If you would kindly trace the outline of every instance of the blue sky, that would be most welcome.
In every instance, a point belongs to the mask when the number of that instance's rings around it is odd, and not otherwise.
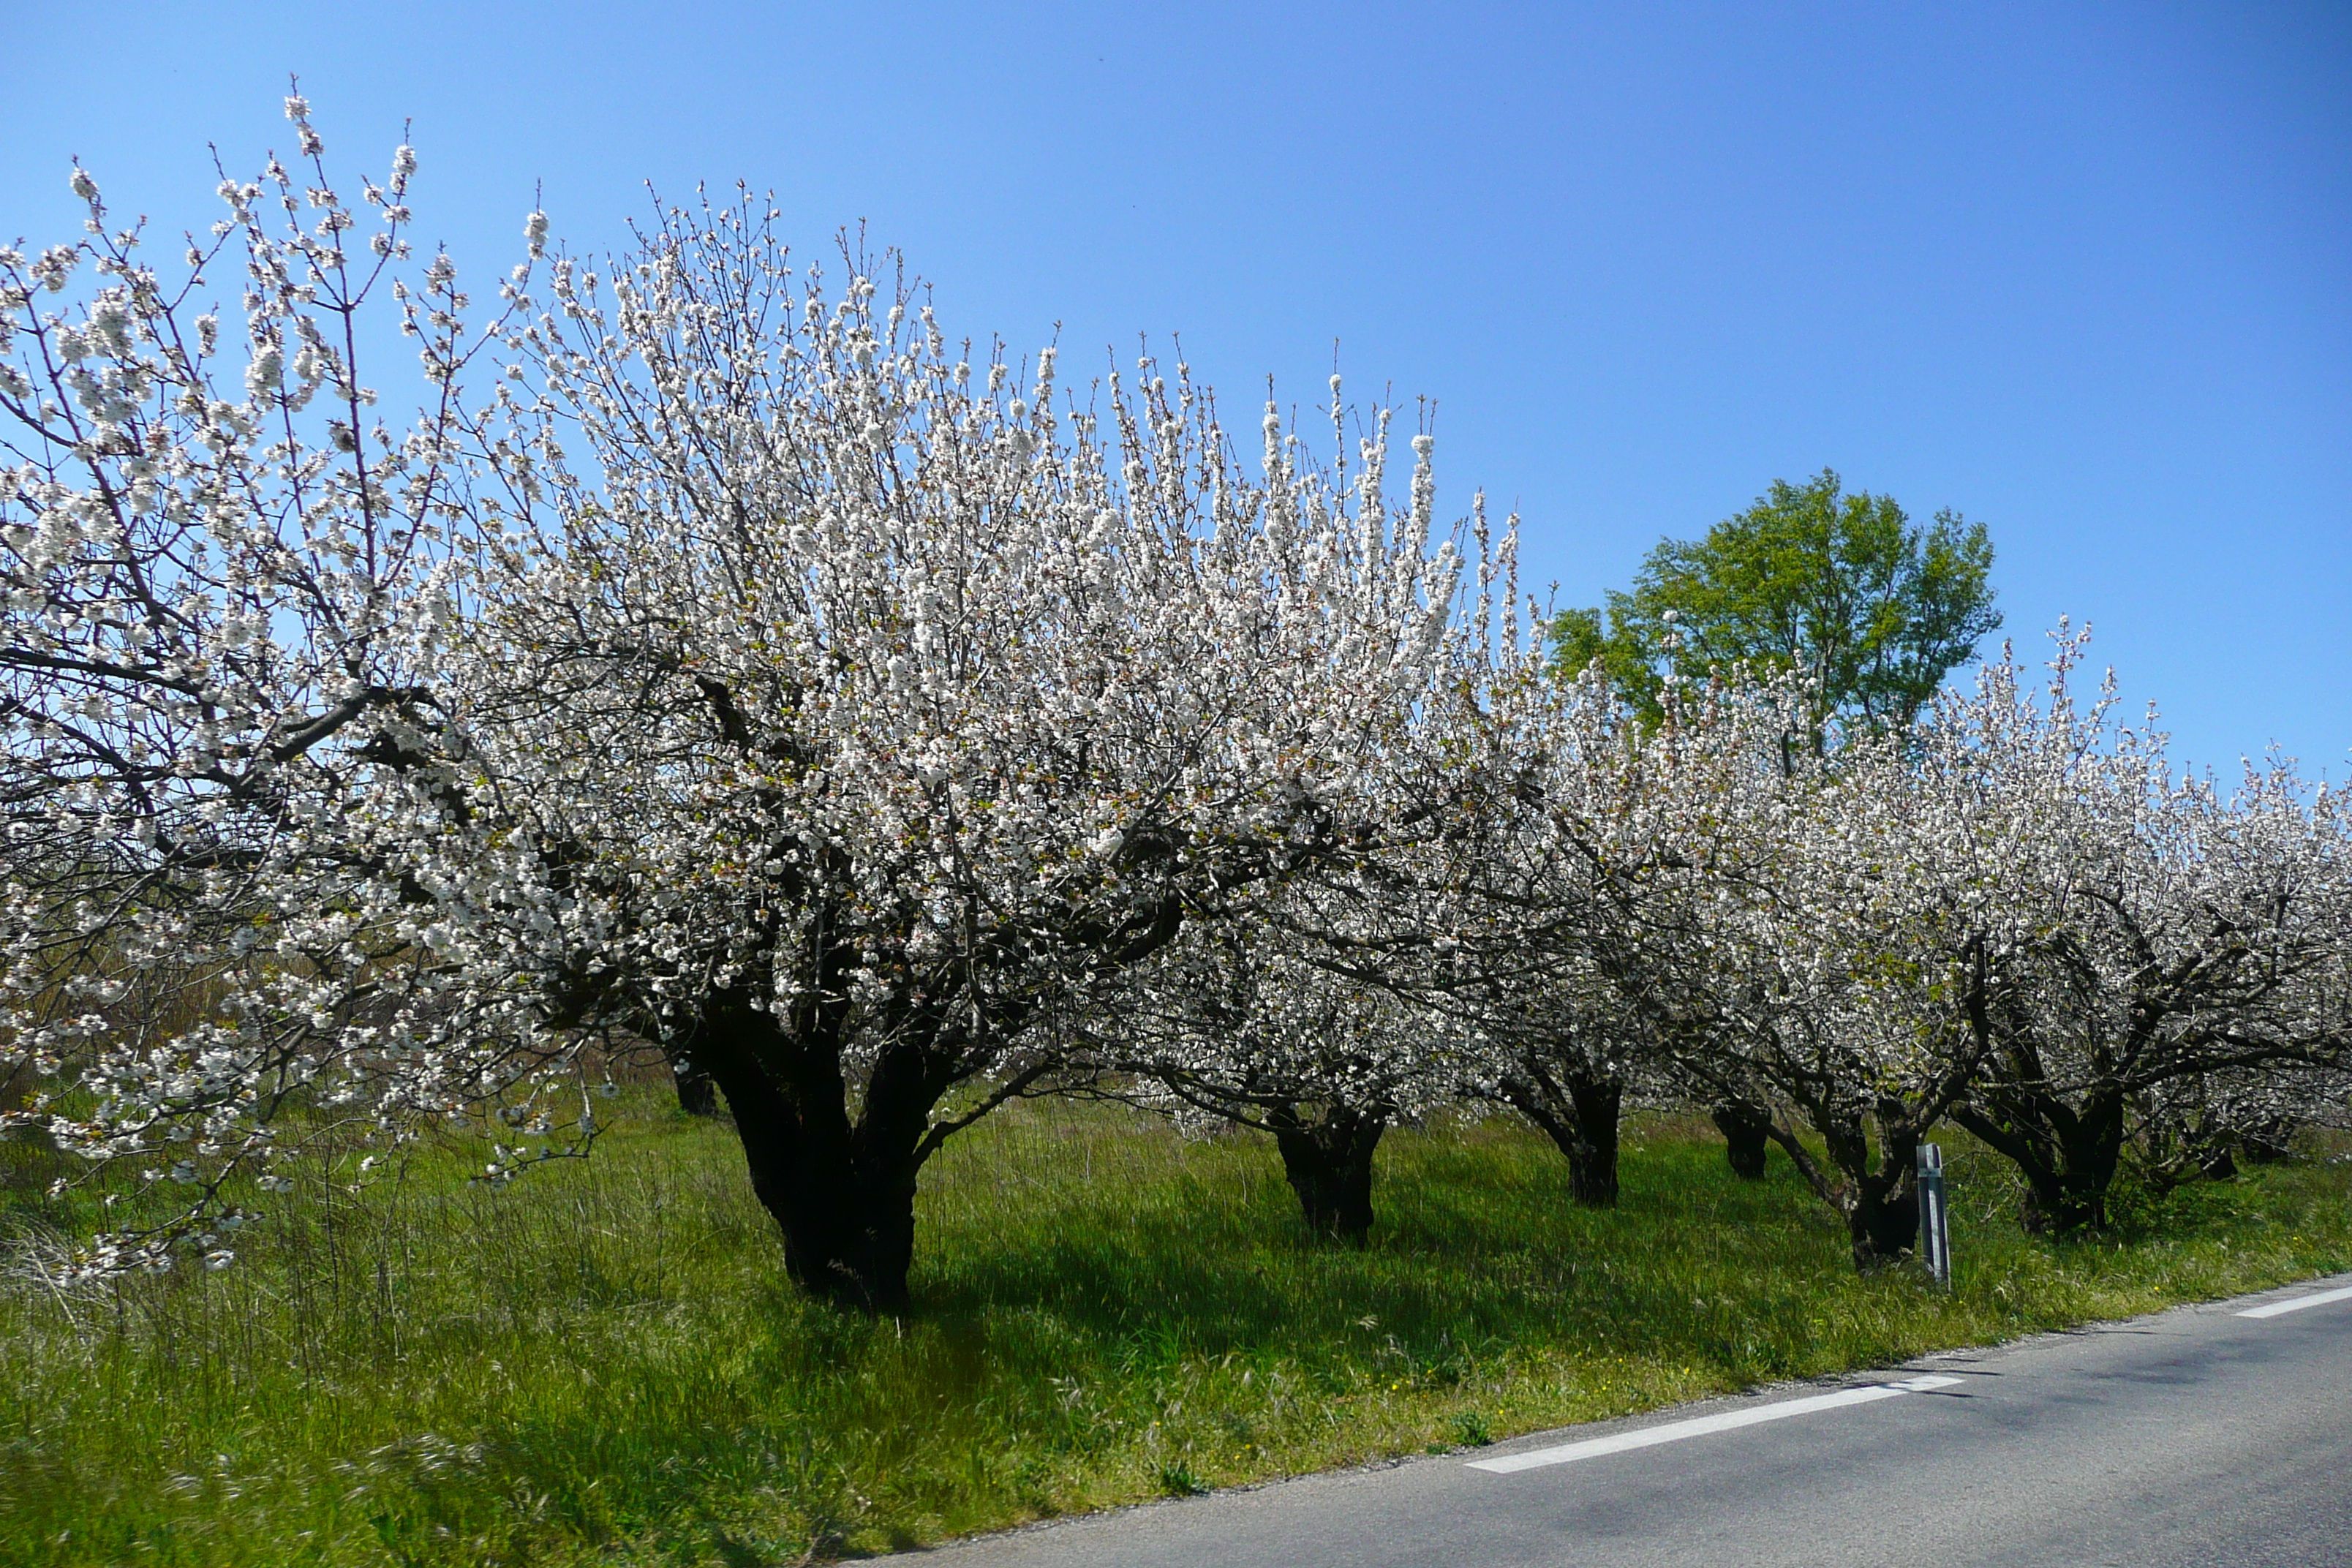
[[[278,105],[297,69],[339,167],[378,171],[413,117],[420,226],[479,277],[515,261],[534,189],[573,248],[616,244],[647,183],[679,195],[698,180],[772,186],[804,248],[860,220],[932,282],[950,329],[1029,350],[1058,334],[1070,374],[1171,332],[1227,399],[1319,398],[1336,341],[1351,391],[1436,398],[1442,498],[1458,509],[1475,485],[1524,514],[1529,583],[1580,604],[1625,581],[1660,534],[1696,535],[1769,485],[1829,467],[1924,516],[1948,505],[1991,527],[2008,631],[2031,647],[2062,613],[2090,621],[2133,701],[2159,700],[2181,756],[2223,765],[2274,742],[2339,780],[2352,757],[2352,13],[2344,5],[944,6],[675,5],[114,5],[104,16],[12,5],[0,21],[0,232],[47,244],[74,232],[66,161],[79,153],[116,205],[174,229],[211,219],[209,141],[238,169],[291,141]]]

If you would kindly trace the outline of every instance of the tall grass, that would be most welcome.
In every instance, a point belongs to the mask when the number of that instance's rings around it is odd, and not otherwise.
[[[2131,1232],[2062,1247],[2021,1237],[1998,1167],[1964,1152],[1954,1163],[1956,1289],[1939,1296],[1909,1277],[1855,1278],[1843,1231],[1780,1163],[1763,1184],[1733,1181],[1717,1144],[1691,1127],[1657,1123],[1627,1150],[1622,1207],[1597,1214],[1569,1204],[1565,1164],[1540,1140],[1494,1123],[1396,1135],[1381,1149],[1380,1227],[1362,1253],[1311,1245],[1269,1150],[1247,1140],[1189,1143],[1116,1110],[1044,1104],[1008,1110],[952,1142],[925,1175],[915,1312],[904,1322],[860,1321],[797,1298],[725,1127],[680,1118],[649,1097],[632,1101],[593,1161],[543,1170],[503,1191],[464,1183],[457,1151],[418,1156],[404,1182],[286,1200],[225,1274],[182,1273],[76,1300],[19,1280],[0,1296],[0,1561],[19,1564],[751,1563],[887,1549],[1048,1514],[1467,1442],[2352,1267],[2352,1168],[2309,1161],[2143,1203]],[[50,1210],[20,1197],[18,1228]]]

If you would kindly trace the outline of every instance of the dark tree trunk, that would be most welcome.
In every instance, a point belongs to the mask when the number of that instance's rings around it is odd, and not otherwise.
[[[1772,1122],[1768,1131],[1820,1195],[1839,1210],[1846,1224],[1855,1268],[1865,1273],[1891,1265],[1915,1249],[1918,1227],[1915,1163],[1920,1130],[1905,1117],[1884,1110],[1878,1117],[1881,1138],[1874,1164],[1866,1128],[1859,1119],[1815,1115],[1814,1125],[1822,1135],[1830,1165],[1826,1169],[1790,1130]]]
[[[2291,1156],[2293,1140],[2298,1125],[2294,1118],[2273,1117],[2254,1123],[2240,1133],[2238,1140],[2240,1152],[2249,1163],[2264,1164],[2284,1162]]]
[[[1985,1107],[1964,1105],[1954,1109],[1953,1120],[2017,1165],[2029,1188],[2020,1206],[2020,1223],[2030,1234],[2065,1234],[2106,1224],[2105,1197],[2120,1164],[2126,1128],[2124,1098],[2105,1090],[2089,1096],[2078,1112],[2055,1096],[2030,1090],[2004,1089]]]
[[[1588,1207],[1613,1207],[1619,1197],[1618,1163],[1623,1086],[1621,1080],[1594,1074],[1566,1072],[1506,1079],[1500,1088],[1507,1101],[1550,1139],[1569,1161],[1572,1201]]]
[[[1916,1249],[1919,1221],[1915,1176],[1907,1171],[1897,1180],[1882,1171],[1859,1183],[1847,1219],[1853,1259],[1858,1269],[1865,1271],[1892,1264]]]
[[[717,1086],[709,1074],[687,1058],[679,1058],[670,1062],[674,1085],[680,1110],[688,1114],[701,1117],[715,1117],[719,1113]]]
[[[2145,1121],[2133,1135],[2139,1174],[2159,1195],[2191,1179],[2223,1180],[2237,1175],[2236,1133],[2207,1108],[2179,1112]]]
[[[1567,1079],[1576,1137],[1573,1145],[1563,1150],[1570,1161],[1571,1196],[1576,1203],[1590,1207],[1614,1207],[1619,1196],[1618,1169],[1622,1088],[1622,1082],[1574,1075]]]
[[[914,1232],[913,1205],[930,1111],[950,1081],[919,1050],[887,1049],[867,1082],[859,1116],[853,1124],[833,1043],[792,1033],[768,1013],[721,1005],[708,1011],[690,1045],[693,1058],[708,1070],[731,1109],[755,1194],[782,1229],[787,1272],[813,1296],[869,1313],[897,1315],[906,1310]]]
[[[1374,1219],[1371,1199],[1373,1154],[1390,1118],[1387,1109],[1330,1108],[1314,1121],[1302,1117],[1295,1107],[1282,1105],[1269,1113],[1266,1123],[1276,1138],[1286,1177],[1298,1198],[1306,1223],[1316,1236],[1362,1247]]]
[[[1710,1117],[1726,1140],[1727,1163],[1734,1174],[1744,1180],[1760,1180],[1766,1175],[1770,1122],[1769,1111],[1759,1106],[1735,1101],[1715,1107]]]
[[[1875,1167],[1871,1166],[1866,1137],[1859,1124],[1829,1140],[1841,1165],[1849,1173],[1846,1215],[1853,1259],[1858,1269],[1870,1270],[1890,1265],[1915,1249],[1919,1226],[1916,1186],[1916,1136],[1888,1138],[1883,1126]]]

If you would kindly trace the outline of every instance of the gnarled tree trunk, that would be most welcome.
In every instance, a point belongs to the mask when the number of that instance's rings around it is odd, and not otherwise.
[[[1727,1163],[1735,1175],[1744,1180],[1761,1180],[1766,1174],[1771,1118],[1767,1108],[1741,1101],[1729,1101],[1713,1108],[1711,1119],[1726,1140]]]
[[[2299,1124],[2294,1117],[2279,1116],[2266,1119],[2245,1127],[2239,1132],[2238,1148],[2248,1163],[2257,1164],[2279,1163],[2292,1156],[2294,1138]]]
[[[1363,1247],[1374,1218],[1371,1199],[1373,1154],[1391,1117],[1387,1108],[1327,1107],[1311,1118],[1288,1105],[1275,1107],[1266,1116],[1266,1126],[1275,1135],[1287,1180],[1298,1197],[1307,1227],[1318,1237]]]
[[[2020,1208],[2021,1226],[2032,1234],[2062,1234],[2106,1224],[2105,1196],[2120,1165],[2126,1131],[2126,1106],[2121,1093],[2102,1090],[2087,1096],[2078,1110],[2053,1094],[2007,1085],[1980,1103],[1956,1106],[1951,1116],[1967,1131],[2011,1161],[2025,1178],[2028,1190]]]
[[[1921,1131],[1897,1104],[1881,1108],[1875,1163],[1864,1123],[1860,1117],[1818,1115],[1813,1119],[1826,1147],[1828,1165],[1805,1148],[1793,1131],[1773,1121],[1769,1131],[1822,1197],[1838,1210],[1847,1226],[1853,1259],[1858,1270],[1867,1272],[1891,1265],[1916,1248],[1918,1227],[1915,1163]]]
[[[706,1068],[732,1110],[755,1194],[782,1229],[787,1270],[797,1284],[818,1298],[871,1313],[897,1315],[907,1308],[918,1173],[927,1155],[930,1112],[953,1079],[919,1050],[891,1047],[874,1068],[854,1121],[834,1042],[793,1032],[772,1014],[721,1003],[708,1009],[691,1042],[693,1059]]]
[[[1618,1163],[1623,1085],[1618,1079],[1572,1071],[1504,1079],[1500,1089],[1510,1104],[1549,1136],[1569,1161],[1572,1200],[1588,1207],[1613,1207],[1619,1197]]]
[[[1866,1271],[1891,1264],[1916,1250],[1919,1223],[1916,1176],[1906,1166],[1900,1174],[1882,1170],[1858,1182],[1846,1216],[1855,1268]]]
[[[719,1113],[718,1089],[710,1074],[687,1058],[676,1058],[670,1063],[674,1087],[680,1110],[688,1114],[701,1117],[716,1117]]]

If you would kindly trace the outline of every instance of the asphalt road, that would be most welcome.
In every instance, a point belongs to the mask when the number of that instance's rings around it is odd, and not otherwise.
[[[926,1568],[1356,1568],[1598,1564],[1992,1564],[2320,1568],[2352,1563],[2352,1275],[1999,1348],[1932,1356],[1901,1368],[1518,1438],[1491,1447],[1054,1523],[922,1552]],[[2262,1317],[2243,1312],[2334,1292],[2336,1298]]]

